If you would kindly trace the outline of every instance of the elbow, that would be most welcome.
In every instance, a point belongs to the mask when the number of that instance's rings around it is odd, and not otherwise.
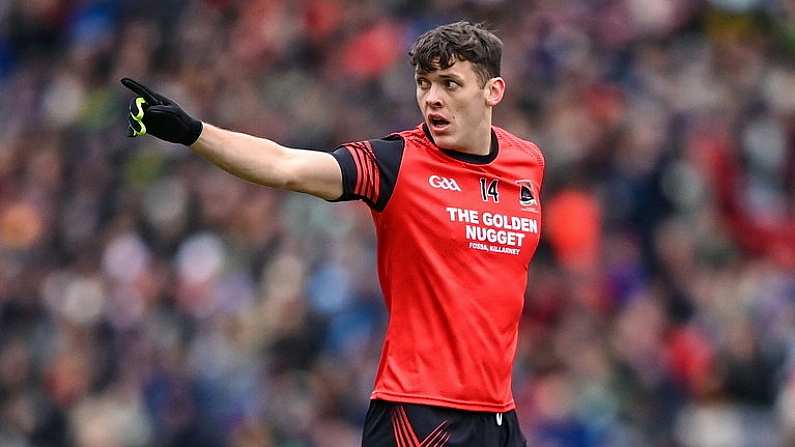
[[[273,187],[284,190],[295,191],[300,190],[301,179],[294,159],[287,154],[285,154],[277,165],[276,167],[277,175],[275,175]]]
[[[285,174],[280,180],[274,187],[278,189],[292,191],[300,191],[300,187],[301,185],[298,179],[294,176],[290,176],[289,174]]]

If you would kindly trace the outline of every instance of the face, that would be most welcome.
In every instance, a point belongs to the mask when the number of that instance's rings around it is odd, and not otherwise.
[[[463,151],[471,151],[473,142],[481,141],[476,137],[486,131],[490,139],[491,110],[502,98],[505,82],[500,78],[492,78],[483,85],[471,62],[458,60],[446,69],[425,73],[415,73],[417,101],[425,122],[437,146],[441,148]]]

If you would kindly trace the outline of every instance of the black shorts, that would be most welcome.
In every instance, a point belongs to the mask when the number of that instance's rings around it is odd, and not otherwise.
[[[372,400],[366,416],[363,433],[362,447],[520,447],[528,445],[519,427],[515,410],[503,413],[473,412],[440,407]]]

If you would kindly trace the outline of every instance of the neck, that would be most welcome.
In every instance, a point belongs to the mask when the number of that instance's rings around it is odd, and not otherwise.
[[[458,149],[459,152],[475,155],[484,156],[489,154],[491,150],[491,116],[489,116],[482,121],[481,125],[474,129],[470,132],[471,137],[465,140],[472,143]]]

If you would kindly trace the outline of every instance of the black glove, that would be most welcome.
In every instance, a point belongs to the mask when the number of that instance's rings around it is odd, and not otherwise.
[[[129,106],[130,113],[128,117],[129,127],[129,137],[143,136],[148,133],[160,139],[174,143],[178,143],[190,146],[199,138],[203,128],[202,122],[194,119],[186,113],[172,100],[151,90],[139,83],[129,78],[122,78],[121,83],[134,92],[138,96],[130,101]]]

